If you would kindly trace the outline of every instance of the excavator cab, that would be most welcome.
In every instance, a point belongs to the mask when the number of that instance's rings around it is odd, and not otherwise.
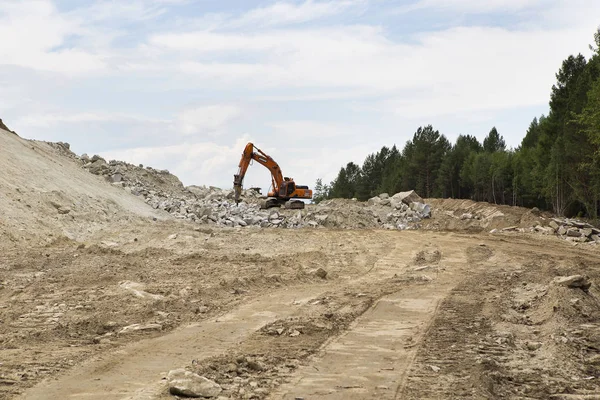
[[[281,197],[288,198],[292,196],[296,189],[296,187],[295,183],[291,178],[285,177],[283,182],[282,183],[280,188],[279,195]]]

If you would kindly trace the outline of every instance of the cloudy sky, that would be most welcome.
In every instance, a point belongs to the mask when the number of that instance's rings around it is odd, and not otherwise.
[[[251,141],[277,159],[286,175],[294,177],[298,183],[312,185],[318,176],[329,182],[347,161],[361,163],[365,156],[385,145],[403,145],[420,125],[431,124],[452,140],[459,134],[470,134],[482,139],[494,125],[512,147],[518,145],[532,117],[546,113],[550,90],[561,61],[572,53],[590,54],[588,47],[600,22],[600,0],[131,0],[0,0],[0,117],[23,137],[70,143],[74,152],[93,154],[171,170],[187,184],[230,186],[245,143]],[[256,164],[249,171],[245,186],[268,186],[269,173]]]

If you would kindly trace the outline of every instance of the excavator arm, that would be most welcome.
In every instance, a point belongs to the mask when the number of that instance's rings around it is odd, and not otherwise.
[[[284,179],[279,165],[269,156],[261,150],[254,146],[253,143],[248,143],[245,148],[240,161],[239,166],[238,173],[234,175],[234,183],[235,201],[239,202],[243,185],[243,181],[248,168],[252,160],[254,160],[268,169],[271,173],[273,192],[278,193]]]

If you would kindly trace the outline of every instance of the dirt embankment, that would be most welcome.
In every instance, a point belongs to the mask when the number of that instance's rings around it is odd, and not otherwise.
[[[3,239],[2,246],[23,243],[35,244],[48,243],[61,237],[83,240],[91,234],[109,226],[125,225],[133,220],[169,217],[152,209],[134,196],[124,195],[123,191],[106,184],[99,178],[81,169],[78,165],[65,155],[58,145],[23,139],[7,131],[0,130],[0,207],[0,233]]]

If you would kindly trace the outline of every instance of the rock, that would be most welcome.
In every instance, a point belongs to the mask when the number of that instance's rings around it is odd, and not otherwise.
[[[368,203],[369,207],[370,206],[378,205],[381,201],[380,197],[376,196],[369,199],[367,203]]]
[[[171,394],[176,395],[198,398],[200,397],[207,398],[211,398],[219,396],[223,389],[219,384],[204,377],[193,373],[184,369],[177,369],[169,372],[167,378],[169,382],[169,390]]]
[[[566,235],[567,231],[567,228],[564,226],[560,226],[557,231],[558,234],[562,236]]]
[[[177,239],[178,235],[175,233],[176,234],[172,234],[168,236],[169,241],[170,240],[174,240]]]
[[[68,207],[59,207],[58,209],[58,213],[61,214],[67,214],[71,212],[71,209]]]
[[[579,229],[575,228],[569,228],[566,233],[568,237],[581,237],[582,235],[582,234]]]
[[[560,227],[560,226],[556,221],[552,220],[551,220],[549,224],[549,226],[555,230],[556,232]]]
[[[542,347],[542,343],[540,342],[528,342],[526,343],[526,347],[529,351],[533,351],[537,350]]]
[[[262,363],[258,361],[248,360],[246,366],[251,370],[260,372],[266,370],[266,366]]]
[[[378,196],[381,200],[385,200],[390,198],[389,194],[387,193],[383,193]]]
[[[531,214],[538,216],[540,215],[540,211],[539,208],[535,207],[533,208],[532,208],[530,212],[531,212]]]
[[[322,268],[318,268],[315,272],[314,275],[322,279],[326,279],[328,272]]]
[[[422,203],[417,202],[413,202],[412,204],[411,202],[410,208],[418,213],[419,213],[422,218],[429,218],[431,213],[431,210],[429,205]]]
[[[396,193],[392,198],[397,199],[403,202],[408,205],[409,205],[414,202],[423,203],[424,203],[423,199],[413,190],[409,191]]]
[[[433,371],[437,373],[438,372],[442,369],[441,368],[433,365],[429,365],[429,368]]]
[[[580,230],[581,234],[585,237],[590,237],[592,235],[593,231],[591,228],[584,228]]]
[[[123,328],[117,333],[122,334],[123,334],[140,331],[158,331],[162,330],[162,325],[160,324],[154,324],[150,323],[152,324],[144,324],[146,325],[138,324],[134,324],[127,326]]]
[[[468,220],[473,219],[473,215],[469,213],[463,213],[460,218],[462,220]]]
[[[202,305],[204,306],[199,306],[196,310],[195,309],[196,313],[204,314],[208,312],[209,311],[209,307]]]
[[[566,277],[556,277],[553,281],[556,285],[563,286],[571,288],[580,288],[585,291],[586,291],[591,287],[591,283],[587,277],[580,275],[573,275]]]
[[[116,173],[111,176],[111,182],[114,183],[118,183],[123,181],[123,177],[120,173]]]
[[[296,337],[300,335],[300,332],[299,331],[294,329],[294,330],[291,331],[289,335],[291,337]]]

